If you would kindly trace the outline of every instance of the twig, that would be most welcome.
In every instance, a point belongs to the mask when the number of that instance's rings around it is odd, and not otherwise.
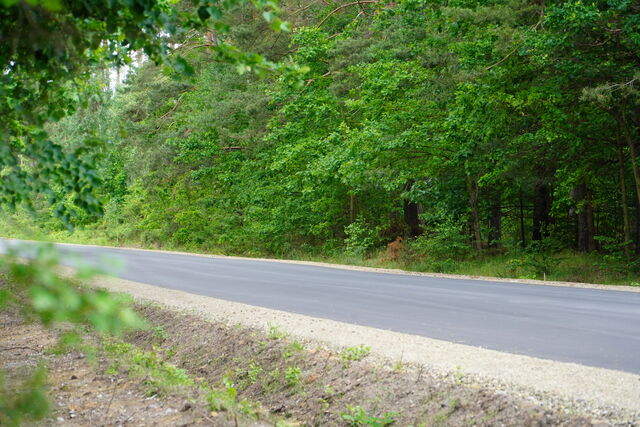
[[[323,366],[322,371],[323,372],[325,371],[328,363],[331,356],[332,355],[330,351],[328,353],[327,359],[326,357],[325,362]]]
[[[138,412],[139,411],[134,411],[131,415],[124,420],[123,424],[126,424],[129,420],[133,418],[133,416],[137,414]]]
[[[176,102],[172,108],[160,117],[159,118],[158,120],[162,120],[164,119],[174,111],[176,110],[179,105],[181,101],[181,99],[184,94],[183,92],[182,96],[181,94],[176,101]]]
[[[33,351],[37,353],[40,353],[40,350],[36,349],[32,347],[24,346],[14,346],[16,347],[0,348],[0,351],[22,350],[29,350]]]
[[[302,8],[295,11],[290,14],[290,16],[293,16],[297,14],[306,10],[312,6],[316,3],[318,2],[316,1],[312,1],[306,6],[302,7]]]
[[[359,5],[362,7],[361,5],[365,3],[378,3],[378,0],[361,0],[357,1],[345,4],[338,7],[332,11],[326,16],[321,20],[317,27],[319,27],[330,17],[342,9],[350,6]]]
[[[111,397],[108,403],[104,416],[105,420],[107,418],[110,408],[110,407],[115,396],[115,392],[118,382],[117,384],[117,379],[116,379],[113,387]]]
[[[508,59],[512,54],[516,52],[519,47],[520,46],[516,46],[512,51],[510,51],[507,55],[497,62],[485,68],[485,71],[487,71],[493,68],[494,67],[499,65]]]
[[[270,48],[271,49],[273,49],[278,41],[279,41],[280,36],[282,33],[283,32],[279,32],[276,37]]]
[[[361,1],[357,0],[357,2],[359,6],[361,11],[354,20],[357,19],[360,14],[363,14],[368,15],[365,10],[363,5]]]
[[[514,53],[518,50],[519,46],[520,45],[516,45],[507,55],[497,62],[485,68],[485,72],[499,65],[505,61]],[[542,24],[544,20],[544,8],[543,8],[540,13],[540,17],[538,21],[538,22],[529,28],[534,31]]]
[[[368,16],[364,10],[360,11],[352,21],[352,23],[358,20],[358,18],[364,14],[364,15]]]
[[[160,130],[164,124],[165,118],[168,116],[177,109],[180,104],[182,98],[185,94],[189,92],[190,91],[185,91],[180,95],[176,101],[175,105],[168,111],[160,117],[157,119],[163,122],[157,127],[156,131]]]
[[[418,383],[418,382],[421,378],[423,372],[424,366],[425,365],[420,365],[420,369],[417,377],[415,382]]]
[[[216,422],[212,419],[205,415],[202,415],[204,418],[211,422],[212,425],[216,425]]]

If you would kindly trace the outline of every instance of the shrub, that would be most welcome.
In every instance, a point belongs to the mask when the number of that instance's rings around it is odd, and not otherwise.
[[[347,237],[344,240],[347,253],[358,256],[364,255],[376,247],[380,246],[382,242],[380,235],[380,227],[374,227],[370,225],[364,220],[361,217],[352,223],[345,227],[344,231]]]
[[[437,259],[464,259],[470,253],[470,247],[468,237],[464,234],[462,224],[448,219],[447,221],[440,223],[428,232],[416,238],[411,244],[411,248],[418,256],[425,256]]]

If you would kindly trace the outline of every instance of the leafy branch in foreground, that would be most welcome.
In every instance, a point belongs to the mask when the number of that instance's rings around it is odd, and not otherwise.
[[[240,71],[253,71],[259,73],[278,71],[289,77],[303,70],[293,65],[275,64],[256,54],[246,53],[230,45],[225,37],[232,28],[225,21],[225,11],[245,2],[241,0],[224,1],[224,8],[209,1],[195,1],[192,7],[165,0],[142,0],[131,2],[126,0],[69,2],[61,0],[0,0],[0,41],[3,47],[0,56],[0,204],[12,208],[20,204],[32,209],[35,197],[43,197],[54,209],[54,215],[70,227],[70,220],[81,211],[98,218],[102,212],[101,202],[93,193],[99,182],[95,169],[95,159],[101,139],[87,134],[82,144],[66,149],[50,139],[45,126],[91,104],[90,100],[101,97],[110,79],[110,70],[132,63],[132,55],[144,55],[156,63],[165,63],[181,74],[193,75],[193,67],[182,57],[172,51],[177,42],[188,30],[215,35],[216,42],[209,46],[219,61],[235,64]],[[272,29],[277,31],[288,30],[288,25],[279,18],[277,4],[269,0],[252,0],[252,4],[259,10]]]
[[[97,331],[118,336],[128,329],[143,327],[143,322],[126,303],[122,296],[112,294],[104,290],[77,286],[74,282],[89,280],[97,271],[86,266],[80,269],[73,279],[62,278],[59,273],[60,261],[58,251],[50,244],[35,246],[36,253],[32,259],[24,261],[20,260],[16,251],[0,258],[0,269],[6,272],[9,280],[9,285],[0,290],[0,307],[12,304],[18,306],[26,318],[38,321],[47,327],[59,322],[70,322],[76,324],[87,324]]]
[[[28,249],[36,249],[29,259],[22,259],[18,251],[12,249],[5,255],[0,256],[0,279],[7,278],[0,282],[0,309],[17,308],[26,320],[36,321],[48,327],[57,324],[88,325],[93,330],[106,334],[120,336],[126,331],[142,327],[146,324],[131,308],[122,296],[111,294],[107,291],[79,286],[77,282],[89,280],[97,272],[91,268],[80,268],[74,278],[63,278],[60,274],[60,255],[52,244],[28,246]],[[3,373],[0,371],[0,425],[19,425],[25,421],[43,419],[49,411],[49,405],[46,395],[46,368],[42,366],[35,371],[31,377],[23,381],[18,392],[7,387]],[[60,344],[77,343],[82,339],[77,332],[67,332],[60,337]]]
[[[43,419],[49,411],[49,403],[45,395],[46,377],[46,370],[43,366],[39,366],[30,378],[21,384],[21,390],[18,391],[7,388],[4,374],[0,371],[0,425],[7,426],[20,426],[23,422]]]

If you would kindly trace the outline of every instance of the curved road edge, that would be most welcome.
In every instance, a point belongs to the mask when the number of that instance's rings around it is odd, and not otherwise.
[[[495,389],[516,390],[542,402],[558,399],[577,409],[585,408],[580,402],[589,402],[588,408],[599,408],[600,415],[607,412],[607,408],[615,407],[633,418],[640,416],[640,375],[624,372],[507,353],[390,331],[247,305],[111,277],[95,278],[93,285],[112,291],[126,293],[138,300],[160,304],[171,309],[188,312],[209,320],[233,325],[238,324],[261,329],[275,324],[283,331],[295,337],[325,344],[336,348],[364,345],[372,347],[372,355],[384,361],[419,365],[443,375],[452,374],[467,381],[488,385]],[[71,268],[65,267],[64,271],[71,272]]]
[[[224,259],[232,259],[304,265],[344,270],[363,271],[374,273],[404,275],[454,279],[475,280],[481,282],[485,281],[532,285],[552,286],[606,290],[640,293],[640,286],[614,285],[608,285],[592,283],[534,280],[536,279],[522,279],[485,276],[450,274],[441,273],[421,272],[405,270],[343,264],[323,263],[325,262],[267,258],[247,257],[211,254],[155,249],[138,248],[134,247],[56,242],[19,239],[0,236],[0,239],[16,242],[49,243],[62,246],[85,247],[105,248],[122,250],[141,251],[201,257]]]

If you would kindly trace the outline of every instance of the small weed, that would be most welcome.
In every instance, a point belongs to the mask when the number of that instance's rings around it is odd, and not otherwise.
[[[287,347],[283,353],[283,358],[287,359],[291,357],[296,353],[298,353],[304,350],[304,345],[297,341],[295,341],[290,344]]]
[[[222,392],[212,390],[207,394],[206,398],[209,410],[214,411],[227,411],[232,407],[232,403],[226,394]]]
[[[464,379],[464,374],[462,371],[462,367],[459,365],[457,365],[454,372],[453,371],[453,375],[457,384],[461,384],[463,379]]]
[[[80,333],[77,331],[69,331],[62,334],[58,339],[55,345],[47,349],[47,353],[54,355],[60,355],[76,350],[87,350],[83,346],[83,342]]]
[[[113,375],[118,374],[119,370],[119,364],[116,362],[112,362],[104,372],[105,375]]]
[[[173,357],[176,353],[176,347],[177,346],[173,345],[167,349],[165,353],[166,358],[169,359]]]
[[[152,332],[153,336],[162,342],[166,341],[169,337],[169,335],[166,329],[162,326],[157,326],[152,328]]]
[[[282,375],[281,371],[277,368],[267,373],[267,377],[263,382],[264,394],[266,395],[276,390],[280,389],[281,385],[281,381]]]
[[[387,412],[382,415],[382,417],[378,417],[367,415],[363,407],[347,405],[347,412],[340,413],[341,417],[348,423],[348,425],[353,427],[360,426],[383,427],[388,426],[393,424],[398,414],[394,412]]]
[[[272,381],[277,381],[280,379],[281,375],[281,371],[277,368],[268,373],[270,377],[271,377]]]
[[[330,385],[326,385],[324,388],[324,392],[327,396],[331,397],[335,395],[336,393],[335,389],[331,386]]]
[[[269,329],[268,334],[268,338],[273,340],[277,340],[286,338],[289,335],[281,331],[277,325],[268,324]]]
[[[330,406],[329,400],[328,400],[324,398],[319,398],[318,401],[322,406],[324,410],[327,410]]]
[[[300,378],[301,372],[300,368],[296,367],[288,367],[285,373],[285,378],[288,386],[290,387],[294,387],[300,384]]]
[[[359,361],[365,358],[371,351],[371,347],[362,345],[358,347],[348,347],[341,351],[340,356],[344,367],[348,367],[351,361]]]
[[[259,374],[264,370],[258,365],[254,362],[252,362],[247,373],[249,380],[250,384],[254,384],[257,382]]]
[[[211,411],[229,411],[252,418],[256,418],[259,411],[259,405],[245,400],[239,402],[237,398],[237,389],[230,376],[226,375],[222,377],[223,390],[217,390],[210,387],[204,381],[198,382],[187,375],[186,371],[166,362],[159,357],[160,351],[156,348],[151,352],[141,350],[131,344],[120,342],[116,340],[108,340],[103,345],[105,352],[116,360],[112,363],[118,363],[129,369],[131,375],[145,378],[143,382],[146,396],[160,395],[177,387],[195,388],[203,392],[209,407]],[[253,362],[247,374],[251,381],[256,381],[262,368]]]
[[[444,425],[449,417],[460,407],[460,401],[456,398],[448,401],[446,406],[448,407],[444,411],[437,414],[433,417],[432,425]]]
[[[235,388],[235,384],[233,383],[229,377],[225,376],[223,378],[223,383],[225,387],[227,396],[232,400],[235,401],[237,397],[237,389]]]

